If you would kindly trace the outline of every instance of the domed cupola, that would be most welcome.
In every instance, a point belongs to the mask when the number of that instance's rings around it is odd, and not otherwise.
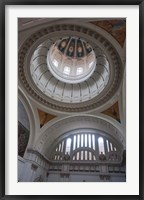
[[[56,41],[51,47],[49,53],[48,51],[47,60],[47,65],[49,69],[53,75],[54,76],[61,81],[68,83],[79,83],[84,81],[88,79],[92,74],[95,69],[96,65],[96,57],[94,52],[90,44],[83,39],[76,37],[66,37]]]

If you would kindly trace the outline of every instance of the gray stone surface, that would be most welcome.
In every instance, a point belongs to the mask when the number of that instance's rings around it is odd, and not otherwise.
[[[29,130],[30,130],[30,126],[28,116],[24,107],[21,101],[19,99],[18,101],[18,120],[23,126]]]

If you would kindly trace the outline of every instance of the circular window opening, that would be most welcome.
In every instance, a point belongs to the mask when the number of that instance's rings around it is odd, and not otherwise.
[[[83,39],[81,39],[77,37],[67,37],[60,39],[57,41],[51,46],[49,51],[47,55],[47,65],[50,71],[53,75],[54,77],[63,82],[70,83],[79,83],[84,81],[90,77],[94,71],[96,67],[96,59],[95,54],[90,44]]]

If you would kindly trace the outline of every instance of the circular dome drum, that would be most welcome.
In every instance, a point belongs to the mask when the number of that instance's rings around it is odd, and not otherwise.
[[[121,60],[117,51],[108,40],[101,35],[95,30],[75,25],[65,25],[61,24],[55,26],[43,28],[36,32],[27,39],[21,47],[19,51],[19,80],[24,86],[29,94],[31,94],[35,100],[47,109],[47,107],[62,112],[84,112],[92,109],[96,109],[111,99],[118,89],[120,85],[121,78],[123,73],[123,68]],[[85,61],[83,65],[79,65],[78,61]],[[79,73],[78,66],[82,68]],[[70,67],[70,69],[65,69],[65,66]],[[71,64],[68,63],[70,60]]]
[[[82,82],[86,80],[91,76],[94,71],[96,67],[96,59],[95,54],[90,44],[83,39],[81,39],[77,37],[67,37],[60,39],[53,44],[48,52],[47,57],[47,64],[48,68],[53,75],[54,77],[63,82],[69,83],[73,83],[73,84]]]

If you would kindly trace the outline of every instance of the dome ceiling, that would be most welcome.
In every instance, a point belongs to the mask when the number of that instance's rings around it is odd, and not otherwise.
[[[96,61],[95,54],[90,45],[80,38],[74,37],[67,37],[56,41],[56,43],[51,46],[47,56],[47,64],[49,69],[54,76],[59,80],[63,82],[76,84],[84,81],[88,79],[91,75],[95,69],[96,63]]]
[[[86,27],[82,27],[77,25],[66,25],[62,24],[41,29],[29,37],[22,46],[19,52],[19,79],[26,89],[33,97],[36,100],[40,103],[53,109],[68,112],[84,111],[96,108],[103,104],[113,96],[119,87],[123,70],[120,58],[118,54],[109,41],[95,31],[92,30]]]
[[[78,59],[78,57],[74,58],[60,54],[59,50],[49,41],[46,41],[39,45],[34,52],[33,56],[32,56],[30,68],[32,77],[34,82],[39,89],[47,96],[62,102],[67,102],[72,103],[88,101],[89,100],[101,93],[101,92],[106,86],[108,82],[110,74],[109,63],[107,59],[102,50],[97,48],[94,52],[90,46],[89,46],[91,50],[89,52],[85,50],[85,55],[83,55],[83,61],[82,58]],[[81,69],[83,72],[79,74],[76,73]],[[71,71],[65,71],[69,69]],[[58,64],[56,67],[56,62]],[[97,65],[96,63],[97,60]]]

